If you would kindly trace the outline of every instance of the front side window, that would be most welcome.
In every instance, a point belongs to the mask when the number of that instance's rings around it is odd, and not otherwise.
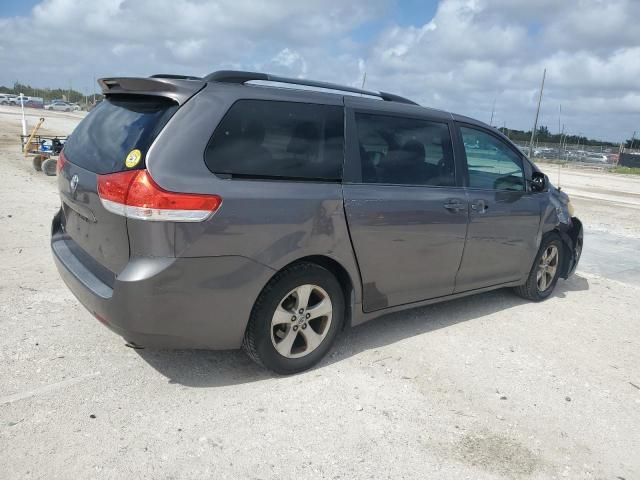
[[[511,149],[506,143],[491,135],[480,130],[468,127],[460,127],[467,159],[469,178],[469,186],[474,188],[521,191],[525,191],[525,179],[522,158]]]
[[[344,136],[343,107],[289,102],[254,100],[239,100],[231,107],[216,129],[206,149],[205,160],[207,166],[214,174],[236,178],[263,178],[324,181],[340,181],[342,173]]]
[[[368,183],[439,186],[455,186],[455,168],[450,133],[446,123],[372,114],[356,113],[356,121],[363,182]]]

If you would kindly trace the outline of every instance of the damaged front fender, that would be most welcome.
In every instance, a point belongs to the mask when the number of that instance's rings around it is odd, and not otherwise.
[[[566,279],[574,273],[576,269],[581,256],[583,245],[583,226],[581,221],[576,217],[571,217],[568,225],[564,224],[560,232],[567,251],[570,255],[565,255],[565,260],[563,263],[563,268],[561,272],[561,276]]]
[[[574,273],[578,264],[582,252],[583,244],[583,227],[582,223],[578,218],[574,216],[568,195],[552,186],[549,187],[549,203],[543,215],[543,233],[555,232],[559,234],[564,244],[566,253],[561,267],[560,276],[566,279]]]

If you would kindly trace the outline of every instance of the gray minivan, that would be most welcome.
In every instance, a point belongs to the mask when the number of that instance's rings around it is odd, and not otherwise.
[[[537,302],[550,296],[559,277],[567,278],[575,270],[582,248],[583,231],[568,199],[499,131],[471,118],[423,107],[396,95],[325,83],[248,72],[218,71],[203,78],[167,75],[144,78],[111,78],[99,80],[106,99],[79,124],[67,142],[58,162],[58,185],[63,205],[53,220],[51,246],[60,275],[81,303],[101,322],[136,347],[227,349],[243,347],[254,360],[279,373],[293,373],[309,368],[325,355],[341,331],[386,313],[504,287],[513,287],[519,295]]]

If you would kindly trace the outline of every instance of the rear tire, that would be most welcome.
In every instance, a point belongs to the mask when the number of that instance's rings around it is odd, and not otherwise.
[[[55,159],[49,158],[42,162],[42,171],[48,176],[54,176],[57,174],[56,169],[57,162]]]
[[[261,365],[279,374],[292,374],[308,369],[320,361],[330,349],[344,322],[345,308],[343,291],[337,279],[326,269],[316,264],[304,262],[294,265],[278,273],[265,287],[257,299],[252,311],[243,342],[243,348],[249,357]]]
[[[516,294],[526,299],[537,302],[547,299],[552,293],[559,278],[564,260],[565,250],[561,239],[559,235],[553,232],[548,234],[544,237],[537,255],[535,259],[530,273],[525,284],[514,288]]]

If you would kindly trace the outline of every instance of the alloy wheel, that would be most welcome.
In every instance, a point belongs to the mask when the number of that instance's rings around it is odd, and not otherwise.
[[[556,274],[558,266],[559,254],[557,246],[553,245],[549,245],[545,250],[539,261],[537,273],[536,277],[538,290],[542,292],[546,291],[551,285]]]
[[[279,354],[287,358],[298,358],[306,356],[319,347],[329,331],[332,319],[332,302],[326,291],[317,285],[306,284],[299,286],[287,294],[279,303],[273,315],[271,323],[271,340],[274,347]]]

